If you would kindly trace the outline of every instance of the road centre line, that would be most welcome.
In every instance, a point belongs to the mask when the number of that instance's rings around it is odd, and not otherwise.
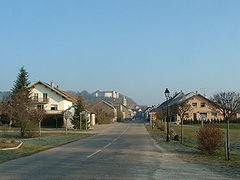
[[[87,159],[90,158],[99,153],[103,150],[110,146],[111,145],[116,141],[124,134],[125,134],[127,130],[128,130],[130,126],[128,126],[119,136],[106,145],[101,149],[100,149],[88,156],[87,155]]]

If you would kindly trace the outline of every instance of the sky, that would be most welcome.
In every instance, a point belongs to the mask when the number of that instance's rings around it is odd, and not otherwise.
[[[240,0],[200,0],[120,0],[43,0],[39,1],[25,0],[0,0],[0,91],[6,91],[11,89],[21,66],[25,67],[29,74],[32,83],[40,80],[46,82],[53,80],[64,90],[85,91],[93,92],[99,90],[116,90],[134,99],[138,104],[147,105],[160,104],[164,99],[164,91],[167,87],[172,94],[178,91],[206,93],[210,98],[214,93],[225,91],[239,91],[240,87],[239,79],[240,61]]]

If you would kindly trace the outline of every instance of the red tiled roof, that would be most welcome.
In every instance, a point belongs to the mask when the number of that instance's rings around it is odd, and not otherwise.
[[[113,101],[112,104],[122,104],[122,102],[120,101]]]
[[[66,91],[62,91],[63,93],[72,99],[74,103],[77,103],[78,99],[79,98],[75,95],[71,93]]]

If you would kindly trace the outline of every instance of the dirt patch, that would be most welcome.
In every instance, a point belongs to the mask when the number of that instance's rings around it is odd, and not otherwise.
[[[12,148],[16,147],[21,143],[12,139],[1,139],[0,142],[0,149],[8,148]]]

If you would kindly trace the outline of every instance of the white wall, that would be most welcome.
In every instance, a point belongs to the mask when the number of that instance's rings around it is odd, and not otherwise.
[[[35,95],[34,94],[34,93],[38,93],[38,97],[39,99],[43,99],[43,93],[47,93],[49,101],[46,105],[45,103],[44,106],[45,110],[50,111],[51,109],[51,105],[55,104],[58,105],[58,110],[61,111],[65,110],[72,106],[73,104],[72,102],[67,100],[60,95],[50,89],[45,87],[45,86],[41,84],[37,84],[31,91],[31,96]]]

